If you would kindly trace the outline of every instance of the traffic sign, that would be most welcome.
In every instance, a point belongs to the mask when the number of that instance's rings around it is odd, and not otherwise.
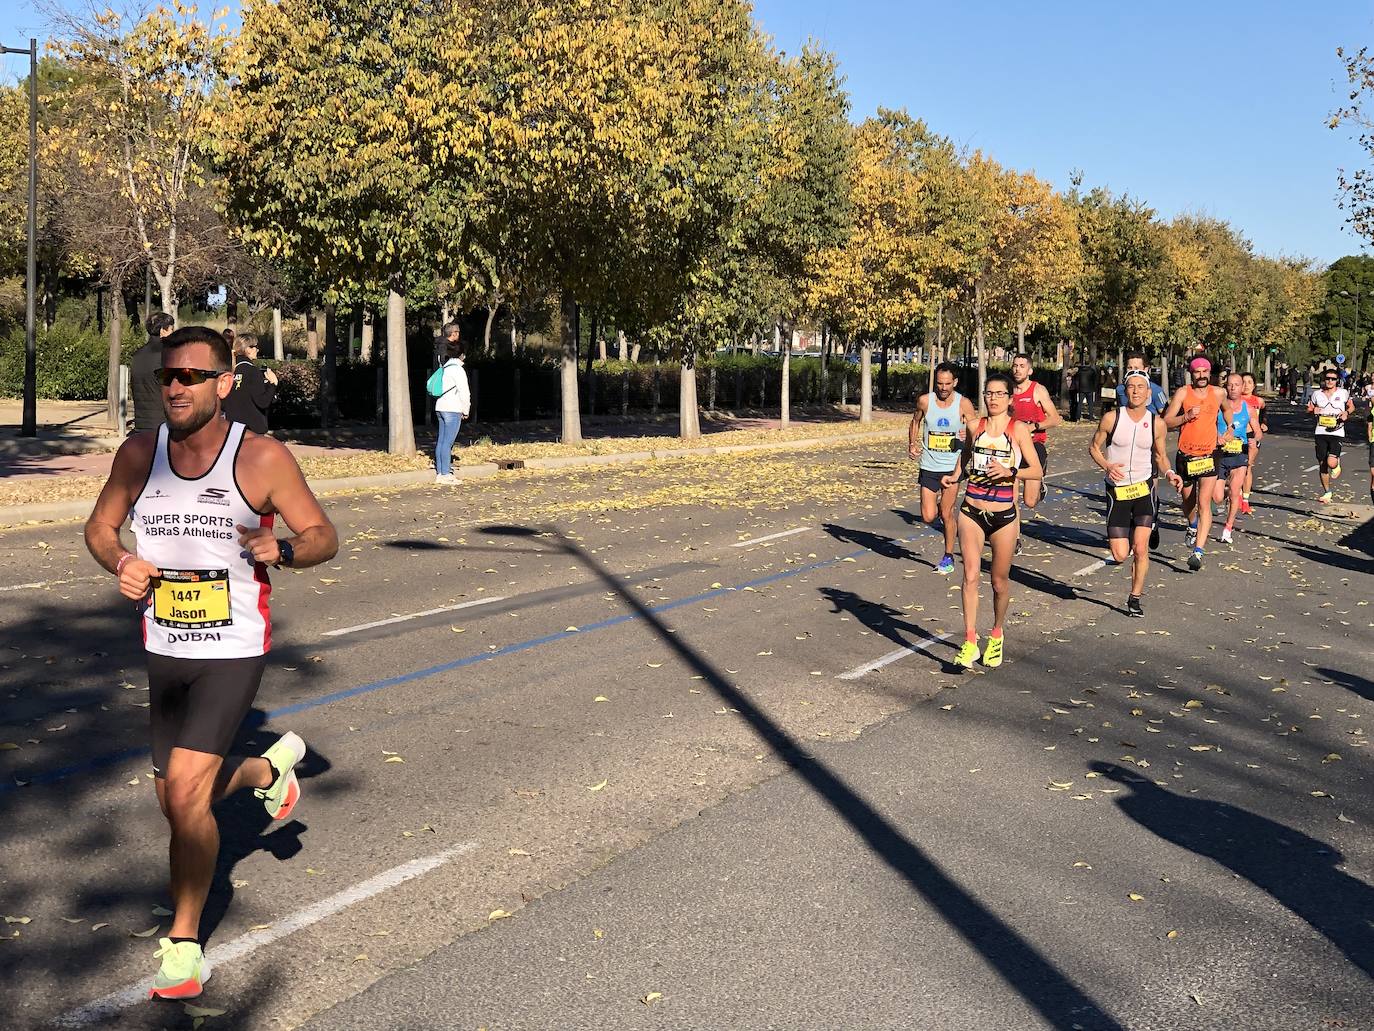
[[[1346,360],[1346,356],[1342,353],[1335,356],[1336,363],[1341,365],[1345,364]]]

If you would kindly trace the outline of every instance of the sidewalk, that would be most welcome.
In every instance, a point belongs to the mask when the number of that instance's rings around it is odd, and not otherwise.
[[[702,414],[702,440],[686,443],[677,438],[678,416],[599,417],[582,421],[586,452],[558,454],[556,421],[466,425],[459,443],[475,449],[465,461],[462,448],[456,458],[454,474],[461,479],[483,478],[509,469],[564,469],[667,459],[813,447],[837,442],[905,438],[907,416],[902,412],[874,410],[875,425],[863,428],[851,414],[832,411],[794,413],[789,434],[781,439],[720,438],[734,431],[770,435],[781,428],[778,417],[759,412]],[[5,437],[0,434],[0,527],[85,517],[112,464],[114,440],[86,433],[87,450],[76,450],[68,436],[50,431],[22,449],[4,447]],[[433,484],[434,471],[427,458],[433,447],[433,432],[416,427],[417,455],[412,459],[386,455],[380,430],[372,426],[345,426],[332,433],[336,443],[314,443],[324,432],[284,433],[286,444],[304,467],[313,490],[320,494]],[[85,422],[103,419],[103,413],[74,408],[54,415]],[[394,469],[369,475],[349,468],[360,466],[384,467],[394,462]],[[633,450],[606,449],[611,441]],[[531,453],[524,456],[521,445],[528,445]],[[338,476],[340,465],[351,474]]]

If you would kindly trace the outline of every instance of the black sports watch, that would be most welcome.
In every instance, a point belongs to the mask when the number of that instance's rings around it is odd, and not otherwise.
[[[280,555],[278,561],[274,564],[274,568],[291,567],[294,561],[294,548],[290,541],[281,538],[278,542]]]

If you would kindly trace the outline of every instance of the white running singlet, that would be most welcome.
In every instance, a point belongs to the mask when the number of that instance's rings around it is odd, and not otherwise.
[[[162,575],[154,581],[144,605],[143,630],[145,650],[160,655],[192,659],[244,658],[264,655],[270,648],[269,582],[265,565],[251,561],[240,544],[236,525],[271,528],[275,517],[255,511],[241,493],[233,470],[246,426],[231,422],[223,447],[211,468],[199,478],[183,477],[172,468],[168,451],[168,426],[160,426],[149,476],[130,513],[138,557],[158,566]]]

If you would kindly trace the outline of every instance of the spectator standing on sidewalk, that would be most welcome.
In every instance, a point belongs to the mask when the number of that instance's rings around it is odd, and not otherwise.
[[[163,399],[163,389],[157,377],[162,361],[162,340],[175,329],[175,320],[170,314],[159,311],[150,315],[144,324],[148,334],[148,341],[134,353],[130,363],[130,388],[134,410],[134,432],[155,430],[165,422]]]
[[[442,392],[435,398],[435,410],[438,422],[438,436],[435,455],[436,483],[449,484],[457,482],[451,471],[452,451],[457,439],[462,420],[469,416],[471,401],[468,380],[463,361],[465,349],[458,337],[456,325],[450,324],[445,330],[445,360],[442,366]]]
[[[231,421],[244,423],[251,432],[266,434],[269,428],[268,411],[275,398],[278,387],[278,378],[275,371],[256,365],[259,349],[258,337],[252,333],[243,333],[237,337],[235,345],[235,364],[233,370],[233,385],[229,394],[221,403],[222,413]]]

